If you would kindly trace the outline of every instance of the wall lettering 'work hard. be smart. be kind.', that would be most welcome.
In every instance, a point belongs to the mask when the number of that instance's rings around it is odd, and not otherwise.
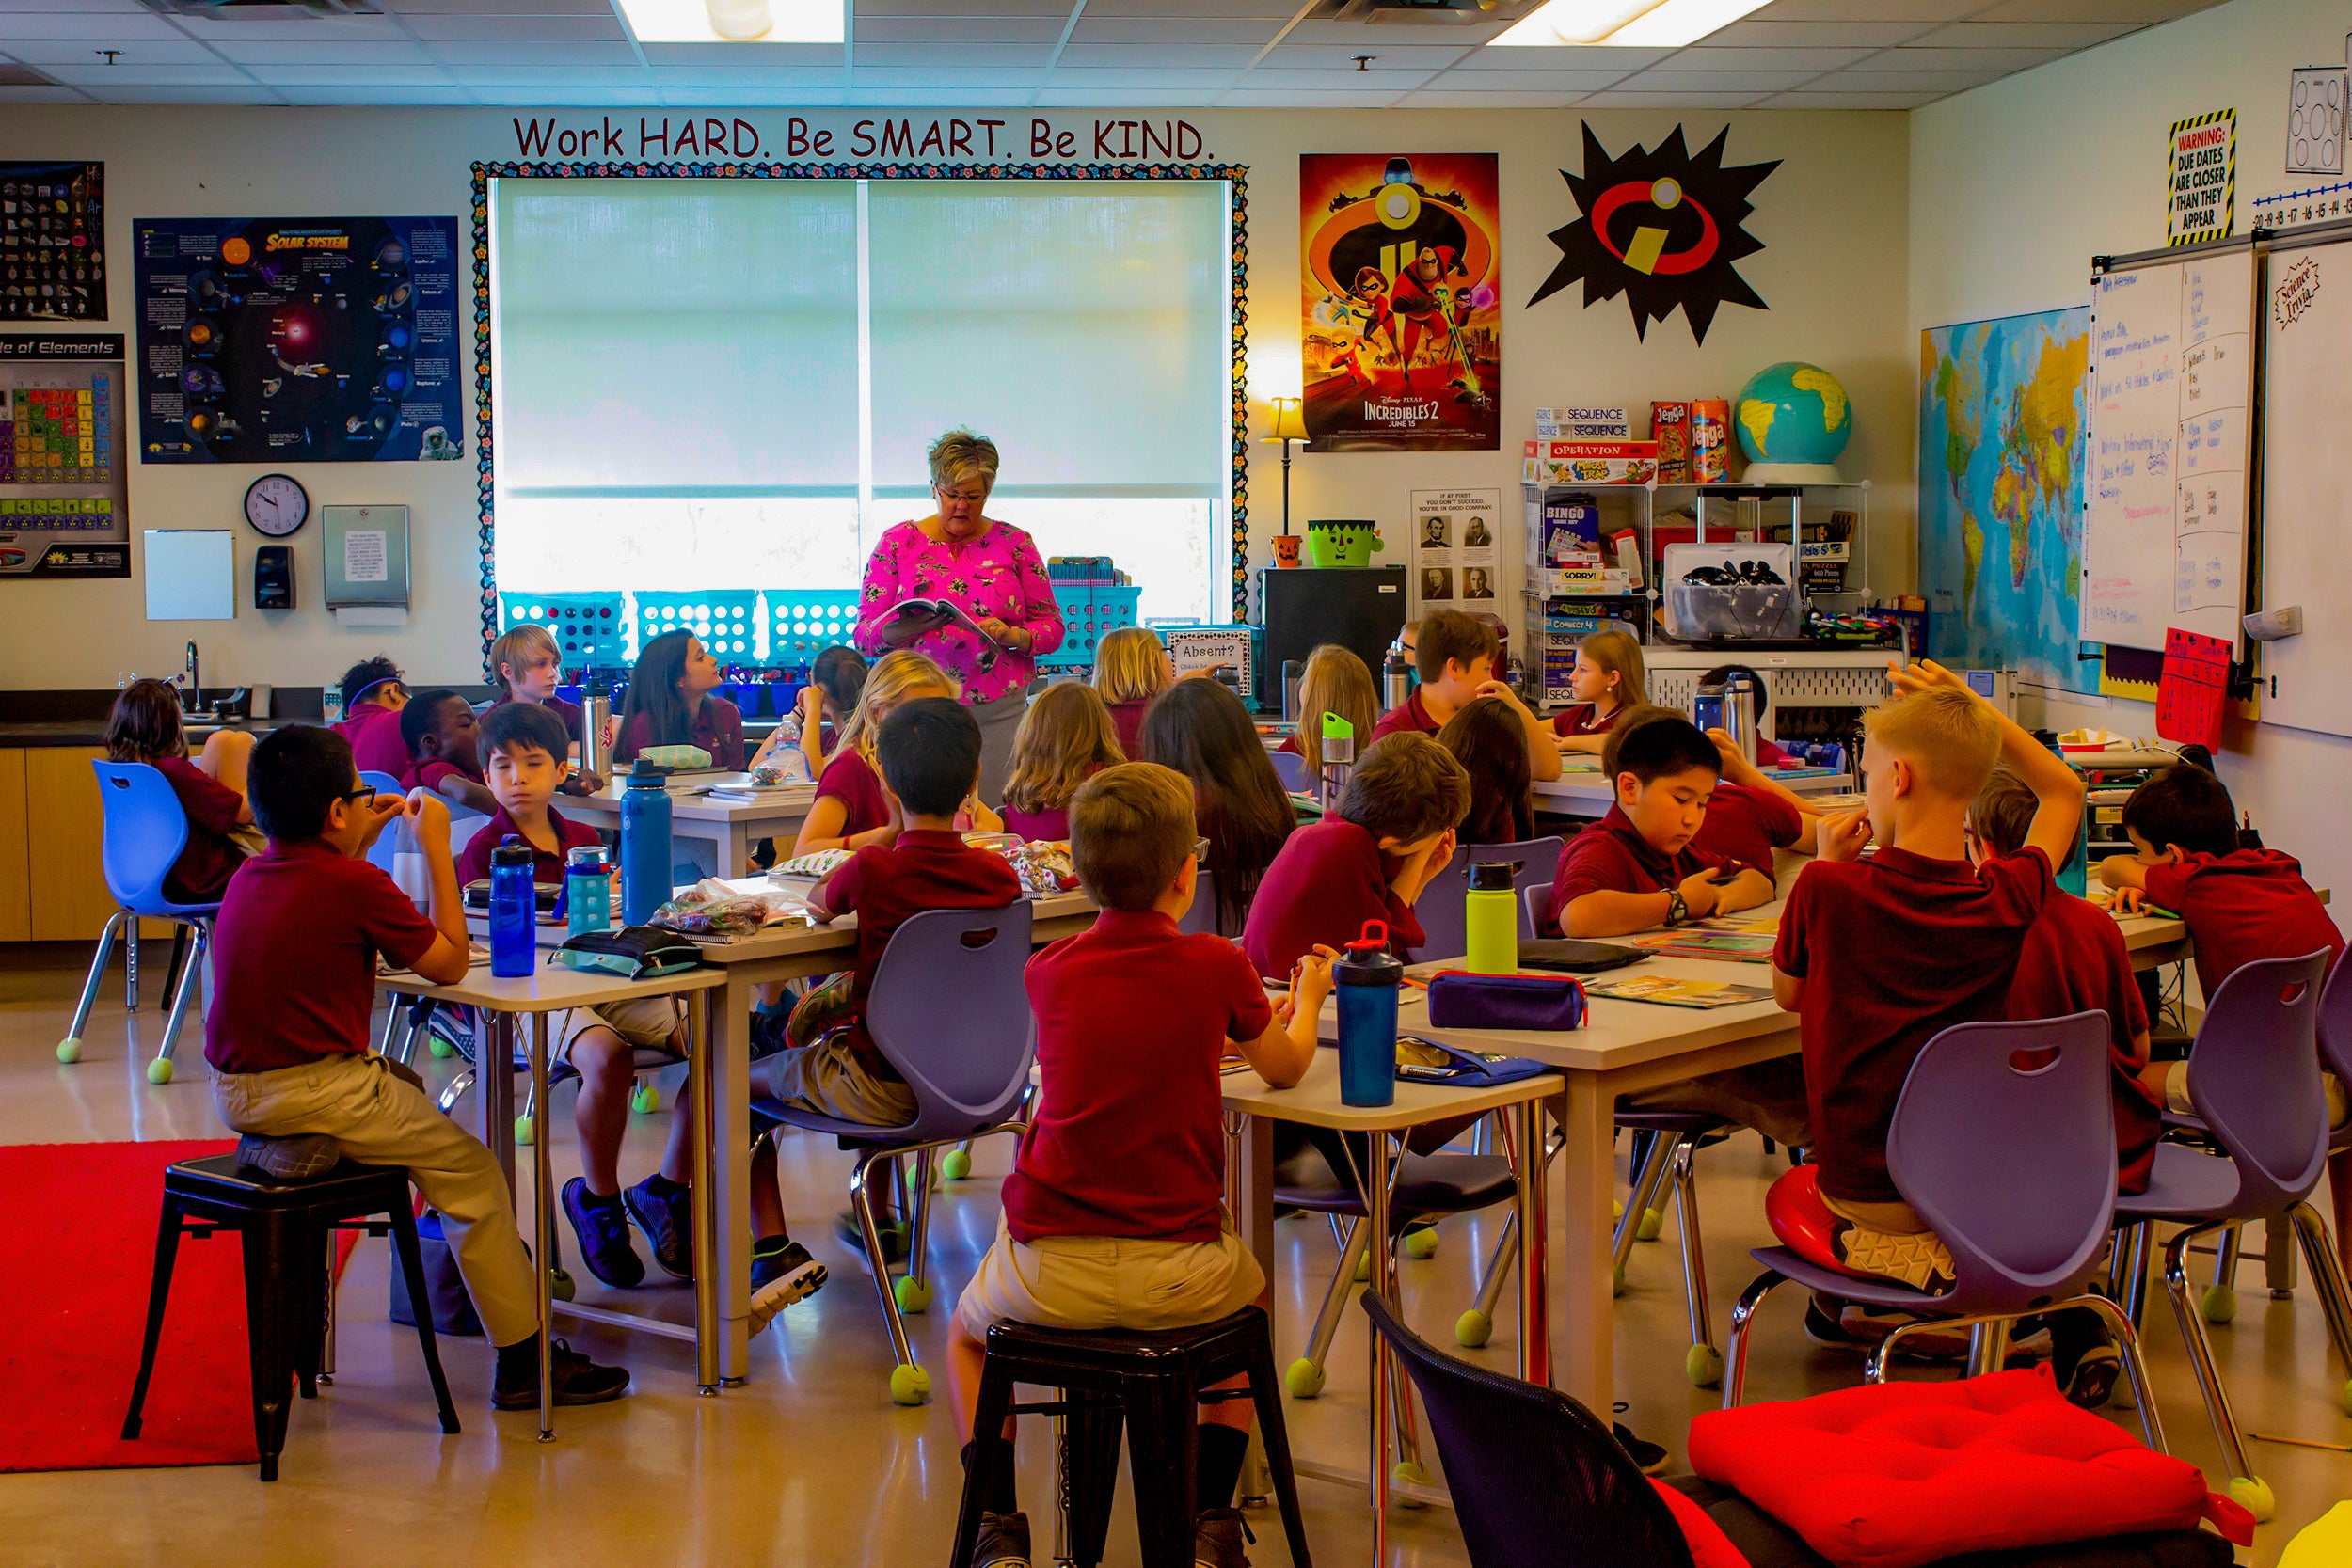
[[[884,117],[831,126],[792,115],[779,135],[741,117],[597,117],[594,121],[553,116],[513,119],[517,157],[596,161],[847,158],[915,161],[1147,163],[1191,163],[1210,160],[1202,130],[1184,119],[1091,119],[1074,125],[1035,116],[1011,119]]]

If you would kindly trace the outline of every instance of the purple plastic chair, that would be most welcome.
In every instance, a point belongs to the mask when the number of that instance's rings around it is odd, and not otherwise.
[[[927,911],[912,916],[891,935],[863,1014],[868,1037],[911,1089],[918,1108],[914,1121],[893,1129],[843,1120],[755,1097],[751,1109],[768,1121],[836,1136],[843,1148],[858,1153],[850,1191],[898,1361],[891,1379],[894,1400],[910,1405],[928,1402],[930,1379],[915,1361],[901,1313],[926,1309],[930,1294],[924,1257],[935,1150],[977,1137],[1025,1131],[1020,1114],[1034,1056],[1034,1024],[1022,977],[1031,953],[1032,905],[1024,899],[996,909]],[[908,1274],[894,1289],[872,1208],[870,1185],[877,1165],[909,1153],[916,1157]]]
[[[2206,1133],[2224,1152],[2213,1155],[2173,1141],[2158,1145],[2147,1192],[2118,1199],[2116,1223],[2137,1228],[2128,1256],[2145,1258],[2147,1229],[2158,1221],[2185,1224],[2165,1248],[2165,1281],[2218,1443],[2231,1465],[2230,1495],[2262,1520],[2271,1517],[2272,1494],[2252,1471],[2186,1274],[2186,1252],[2197,1241],[2251,1217],[2288,1214],[2319,1292],[2336,1353],[2352,1368],[2352,1304],[2328,1227],[2307,1201],[2327,1164],[2328,1135],[2317,1050],[2321,990],[2329,957],[2324,950],[2302,957],[2249,962],[2230,974],[2212,999],[2188,1059],[2188,1089]]]
[[[1513,881],[1523,896],[1534,885],[1541,885],[1548,894],[1564,843],[1556,835],[1512,843],[1462,847],[1423,890],[1415,906],[1415,915],[1424,933],[1424,942],[1412,950],[1413,960],[1457,958],[1466,953],[1466,900],[1469,889],[1469,867],[1474,863],[1507,863],[1513,865]],[[1522,908],[1518,935],[1522,941],[1534,938],[1537,929]]]
[[[2109,1021],[2094,1009],[2050,1021],[1965,1022],[1941,1031],[1923,1047],[1908,1073],[1889,1127],[1885,1160],[1893,1183],[1950,1251],[1957,1275],[1950,1289],[1938,1294],[1817,1264],[1784,1247],[1755,1249],[1751,1255],[1766,1268],[1735,1306],[1724,1407],[1741,1402],[1750,1321],[1769,1291],[1788,1281],[1851,1301],[1907,1311],[1946,1325],[1976,1325],[1970,1374],[2001,1369],[2010,1322],[2023,1316],[2078,1306],[2096,1311],[2117,1337],[2150,1447],[2164,1451],[2161,1428],[2134,1326],[2121,1306],[2088,1291],[2116,1218],[2118,1173],[2109,1085]],[[1874,1350],[1865,1370],[1869,1382],[1883,1381],[1886,1356],[1910,1327],[1899,1328]],[[2056,1058],[2028,1069],[2012,1060],[2022,1053],[2052,1053]]]
[[[1287,750],[1276,750],[1268,752],[1275,770],[1286,792],[1299,794],[1311,792],[1315,783],[1313,772],[1304,758]]]
[[[1220,934],[1218,921],[1218,907],[1213,872],[1200,868],[1196,874],[1196,889],[1192,905],[1177,922],[1180,934]]]
[[[174,1050],[209,944],[219,902],[182,903],[165,892],[166,879],[188,843],[191,826],[170,783],[152,766],[92,761],[103,808],[102,871],[119,908],[103,931],[67,1036],[59,1045],[59,1060],[78,1059],[83,1033],[119,929],[123,929],[135,966],[136,927],[141,918],[171,920],[194,935],[171,990],[172,1000],[161,1045],[146,1071],[150,1083],[163,1085],[172,1081]],[[134,966],[129,1002],[135,1006],[135,970]]]

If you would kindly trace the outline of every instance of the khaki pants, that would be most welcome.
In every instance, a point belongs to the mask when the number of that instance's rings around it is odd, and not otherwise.
[[[837,1029],[805,1047],[786,1050],[755,1065],[755,1073],[774,1100],[821,1115],[877,1127],[902,1127],[914,1121],[918,1109],[913,1091],[901,1081],[876,1077],[850,1049],[849,1029]]]
[[[214,1097],[219,1114],[231,1130],[268,1136],[325,1135],[335,1140],[344,1157],[368,1164],[406,1167],[412,1183],[443,1216],[445,1232],[479,1316],[494,1345],[505,1346],[525,1340],[538,1331],[536,1285],[501,1170],[488,1149],[438,1110],[423,1092],[398,1080],[380,1057],[338,1055],[302,1066],[252,1074],[215,1073]]]
[[[2186,1058],[2167,1064],[2163,1085],[2166,1109],[2176,1115],[2197,1115],[2188,1088]],[[2344,1085],[2334,1072],[2323,1069],[2322,1082],[2328,1126],[2331,1130],[2343,1127],[2352,1117],[2352,1099],[2348,1099]]]
[[[1802,1059],[1794,1055],[1763,1061],[1621,1097],[1619,1102],[1624,1109],[1699,1113],[1716,1116],[1752,1129],[1784,1146],[1797,1148],[1810,1145],[1809,1113]]]
[[[1099,1236],[1057,1236],[1025,1244],[1010,1238],[1001,1213],[997,1235],[960,1298],[956,1322],[969,1337],[984,1343],[990,1323],[1006,1320],[1073,1331],[1109,1329],[1164,1330],[1216,1322],[1257,1300],[1266,1283],[1254,1257],[1230,1228],[1212,1243]]]
[[[1947,1288],[1957,1273],[1946,1245],[1911,1205],[1901,1202],[1851,1202],[1824,1196],[1820,1197],[1831,1212],[1850,1225],[1834,1244],[1845,1268],[1889,1278],[1922,1291],[1936,1291]]]

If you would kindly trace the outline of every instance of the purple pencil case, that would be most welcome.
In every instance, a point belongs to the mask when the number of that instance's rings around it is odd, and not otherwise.
[[[1584,1022],[1586,996],[1579,981],[1566,975],[1480,975],[1446,971],[1432,977],[1428,990],[1428,1016],[1432,1028],[1501,1029],[1552,1031],[1576,1029]]]

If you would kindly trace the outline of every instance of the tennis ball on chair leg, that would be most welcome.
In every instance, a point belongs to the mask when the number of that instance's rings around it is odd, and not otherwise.
[[[1692,1386],[1707,1387],[1719,1385],[1724,1370],[1724,1359],[1721,1351],[1711,1344],[1693,1344],[1686,1354],[1686,1375]]]
[[[658,1113],[661,1107],[661,1097],[658,1086],[648,1082],[638,1085],[632,1090],[631,1108],[636,1115],[649,1116]]]
[[[2227,1324],[2234,1319],[2237,1304],[2234,1291],[2227,1286],[2217,1284],[2207,1287],[2201,1296],[2200,1313],[2207,1323],[2215,1324]]]
[[[918,1406],[928,1402],[930,1392],[930,1378],[927,1371],[919,1366],[901,1364],[895,1368],[890,1377],[890,1388],[893,1401],[900,1405]]]
[[[1664,1218],[1662,1209],[1649,1208],[1644,1211],[1636,1228],[1636,1240],[1642,1242],[1655,1242],[1661,1232]]]
[[[62,1064],[71,1065],[80,1061],[84,1043],[79,1037],[68,1037],[60,1041],[56,1048],[56,1060]]]
[[[158,1057],[150,1061],[146,1069],[146,1077],[151,1084],[158,1085],[168,1085],[173,1079],[173,1063],[169,1057]]]
[[[2269,1522],[2275,1514],[2275,1497],[2269,1484],[2259,1478],[2248,1477],[2233,1477],[2228,1481],[2226,1491],[2230,1498],[2248,1510],[2258,1523]]]
[[[437,1059],[448,1059],[455,1054],[455,1048],[451,1042],[437,1035],[430,1035],[427,1043],[430,1055]]]
[[[1405,1249],[1408,1256],[1416,1259],[1426,1259],[1435,1256],[1438,1246],[1438,1238],[1433,1226],[1406,1231],[1404,1238]]]
[[[514,1140],[518,1147],[532,1147],[535,1134],[534,1118],[528,1115],[522,1115],[516,1117]]]
[[[967,1180],[972,1172],[972,1161],[969,1151],[960,1148],[947,1151],[941,1163],[941,1172],[946,1180],[953,1181]]]
[[[1302,1358],[1292,1363],[1285,1372],[1285,1386],[1293,1398],[1302,1400],[1314,1399],[1322,1391],[1326,1381],[1325,1370],[1314,1362]]]
[[[1473,1307],[1465,1311],[1459,1318],[1455,1326],[1456,1342],[1465,1348],[1481,1348],[1489,1342],[1493,1327],[1491,1319],[1483,1311]]]
[[[895,1298],[901,1314],[916,1314],[926,1312],[932,1297],[932,1288],[928,1280],[919,1280],[909,1275],[898,1277],[894,1286]]]

